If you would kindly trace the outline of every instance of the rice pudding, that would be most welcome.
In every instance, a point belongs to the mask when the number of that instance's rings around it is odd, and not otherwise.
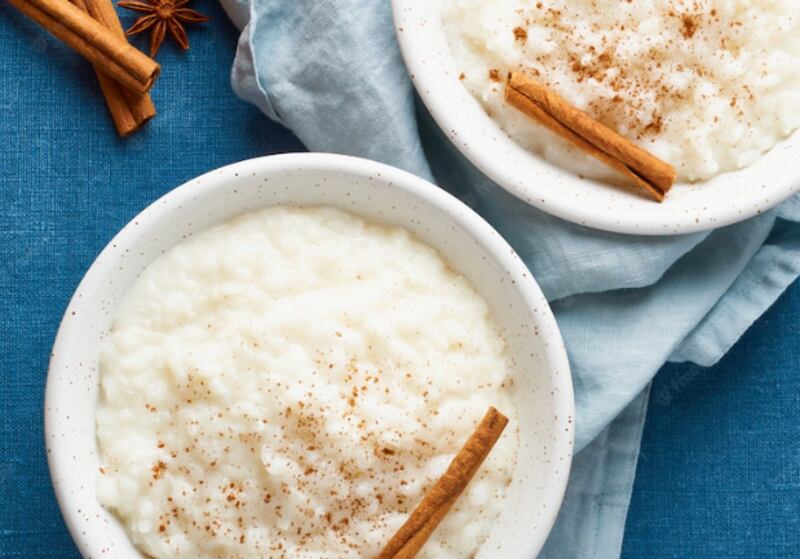
[[[520,145],[577,174],[614,183],[620,176],[504,103],[504,79],[510,71],[520,71],[530,75],[596,119],[674,166],[681,181],[699,181],[749,165],[800,126],[800,4],[795,0],[642,0],[634,2],[598,2],[594,0],[442,0],[442,19],[455,60],[455,68],[465,86],[499,125]]]
[[[119,307],[101,354],[97,433],[102,466],[98,479],[99,501],[119,517],[136,547],[153,558],[265,557],[330,558],[374,556],[403,522],[492,405],[503,411],[512,421],[479,472],[420,553],[419,557],[472,557],[500,513],[516,459],[518,433],[503,340],[484,299],[431,248],[402,228],[377,225],[337,209],[276,207],[238,217],[171,248],[144,271]]]

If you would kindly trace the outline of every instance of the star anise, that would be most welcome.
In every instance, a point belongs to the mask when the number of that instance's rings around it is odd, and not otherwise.
[[[190,0],[147,0],[143,1],[131,0],[125,0],[117,3],[121,7],[145,14],[139,17],[135,23],[127,30],[127,35],[134,35],[152,28],[150,40],[150,56],[155,57],[168,31],[177,44],[184,50],[189,49],[189,42],[183,24],[204,22],[210,19],[197,11],[186,7]]]

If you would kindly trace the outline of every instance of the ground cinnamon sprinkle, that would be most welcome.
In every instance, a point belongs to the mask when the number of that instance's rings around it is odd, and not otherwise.
[[[158,480],[162,478],[163,474],[167,467],[166,463],[160,460],[151,467],[152,476],[153,480]]]
[[[686,14],[681,15],[682,26],[683,24],[682,34],[684,38],[689,39],[693,37],[697,31],[699,22],[697,17],[692,15]]]
[[[602,92],[589,102],[590,115],[612,128],[625,130],[636,140],[659,133],[666,125],[662,116],[652,114],[651,104],[669,104],[682,102],[683,89],[659,77],[663,54],[653,48],[635,61],[636,69],[615,55],[619,48],[626,48],[618,42],[629,32],[636,33],[636,23],[620,20],[608,32],[592,26],[585,28],[569,23],[569,10],[545,5],[537,1],[534,12],[522,18],[522,24],[513,28],[514,39],[524,44],[528,39],[528,28],[532,26],[541,27],[563,38],[570,48],[547,54],[541,54],[526,64],[525,71],[556,90],[559,84],[548,67],[567,57],[567,67],[576,83],[595,82],[602,85],[598,92],[611,91],[614,95],[607,96]],[[703,12],[703,2],[690,3],[684,11],[679,10],[686,2],[679,2],[666,14],[677,22],[679,36],[686,41],[694,41],[704,26],[718,23],[719,19],[716,8]],[[689,66],[680,69],[702,78],[708,70],[699,66]],[[493,82],[501,81],[501,70],[492,67],[489,71],[489,79]],[[640,65],[657,70],[651,74]]]

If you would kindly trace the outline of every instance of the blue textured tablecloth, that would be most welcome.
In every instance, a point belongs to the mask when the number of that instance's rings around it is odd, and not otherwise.
[[[85,63],[2,4],[0,22],[0,112],[0,169],[0,402],[3,418],[0,439],[0,557],[78,557],[59,516],[47,475],[42,434],[42,399],[48,354],[63,308],[86,268],[112,235],[149,202],[187,179],[220,165],[261,154],[303,149],[292,136],[231,94],[228,77],[237,34],[214,2],[198,1],[196,6],[215,17],[212,25],[190,29],[191,51],[183,56],[168,44],[162,51],[163,74],[153,95],[160,113],[145,131],[124,142],[115,137],[91,71]],[[656,380],[624,550],[625,556],[799,556],[800,448],[799,334],[795,317],[800,306],[800,289],[794,287],[721,364],[709,370],[672,365]]]

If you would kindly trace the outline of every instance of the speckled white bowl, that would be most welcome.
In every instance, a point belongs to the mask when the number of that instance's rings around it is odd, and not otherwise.
[[[498,184],[522,200],[544,211],[573,222],[600,229],[629,234],[656,235],[673,235],[718,228],[762,213],[800,190],[800,165],[795,161],[800,153],[800,130],[778,145],[753,165],[740,171],[721,175],[711,180],[695,184],[676,184],[663,203],[659,204],[641,196],[593,180],[583,179],[552,164],[519,146],[491,119],[458,79],[459,72],[452,57],[438,12],[439,0],[393,0],[395,26],[403,56],[419,95],[443,131],[464,156]]]
[[[98,388],[98,352],[117,304],[145,267],[155,258],[186,237],[238,214],[272,205],[331,205],[353,212],[374,221],[404,226],[441,252],[450,264],[467,276],[489,304],[508,344],[517,391],[516,402],[520,420],[521,448],[506,506],[478,558],[531,558],[540,550],[557,514],[564,492],[572,458],[574,406],[569,366],[559,332],[548,305],[534,279],[510,246],[478,215],[446,192],[410,174],[367,160],[323,154],[293,154],[252,159],[213,171],[181,186],[152,204],[121,230],[91,266],[68,305],[54,345],[47,382],[45,416],[47,454],[56,494],[70,531],[84,557],[122,559],[139,557],[118,521],[97,503],[95,485],[99,464],[96,447],[94,415]]]

